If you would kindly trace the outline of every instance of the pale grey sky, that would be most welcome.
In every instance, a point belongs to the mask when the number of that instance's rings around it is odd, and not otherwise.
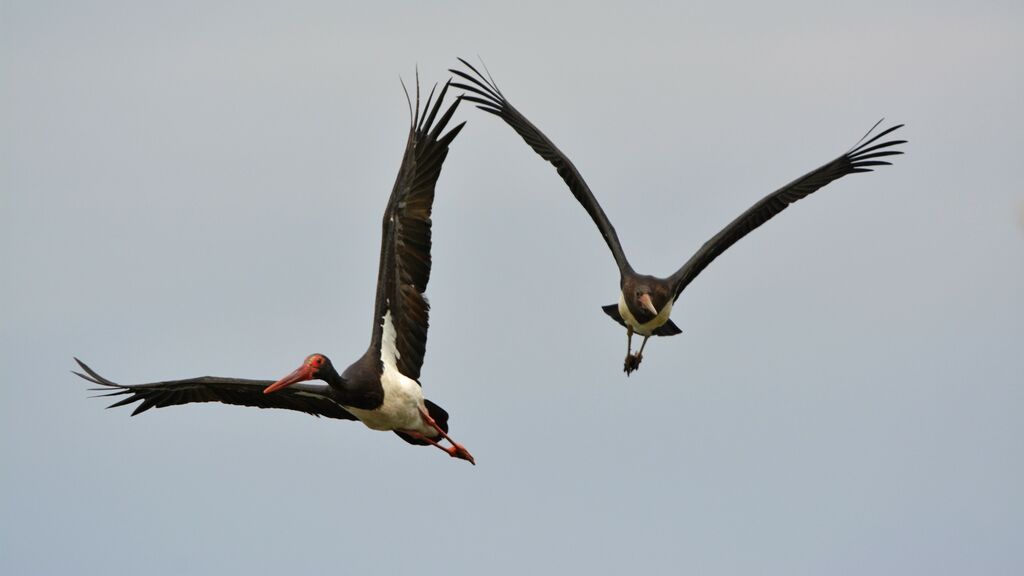
[[[1024,572],[1024,417],[1024,235],[1019,165],[1024,142],[1022,6],[1017,2],[701,3],[232,3],[44,2],[0,2],[0,366],[0,574],[524,573],[657,574],[1019,574]],[[621,373],[625,334],[599,310],[617,298],[617,269],[593,225],[554,172],[499,120],[466,107],[458,115],[470,123],[452,146],[435,202],[431,332],[422,381],[428,396],[452,413],[452,433],[477,456],[476,468],[352,423],[214,404],[154,410],[139,417],[86,398],[85,383],[70,374],[73,354],[116,381],[128,383],[203,375],[279,378],[316,350],[347,366],[369,341],[382,212],[399,163],[408,120],[398,76],[443,82],[458,56],[482,55],[508,98],[572,157],[605,207],[637,269],[667,275],[718,229],[764,194],[845,151],[880,117],[905,124],[906,155],[873,174],[849,176],[801,202],[734,246],[689,287],[672,314],[684,334],[650,342],[642,369],[629,380]]]

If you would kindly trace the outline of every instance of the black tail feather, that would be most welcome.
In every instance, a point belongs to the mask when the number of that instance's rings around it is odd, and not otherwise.
[[[602,306],[602,310],[609,316],[614,320],[624,327],[627,327],[624,321],[619,313],[617,304],[610,305]]]
[[[660,336],[671,336],[676,335],[682,333],[682,330],[669,319],[664,324],[653,331],[653,335]]]
[[[448,431],[448,422],[449,416],[447,412],[439,406],[429,400],[425,399],[424,402],[429,414],[441,428],[443,430],[447,433]]]

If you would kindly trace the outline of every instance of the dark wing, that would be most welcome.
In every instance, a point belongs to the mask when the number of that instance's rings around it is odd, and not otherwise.
[[[899,125],[891,127],[865,141],[881,120],[849,152],[812,171],[763,198],[708,241],[677,271],[670,278],[677,298],[683,289],[712,261],[737,241],[794,203],[835,180],[849,174],[872,171],[873,167],[891,164],[879,158],[903,153],[890,148],[897,145],[904,144],[907,140],[891,140],[873,144],[880,139],[903,126]]]
[[[614,228],[588,186],[574,165],[546,136],[507,101],[492,79],[486,77],[464,59],[459,58],[460,62],[470,69],[475,75],[453,69],[449,70],[470,83],[452,83],[454,87],[460,88],[475,95],[463,97],[467,100],[476,103],[478,108],[491,113],[501,118],[518,133],[535,152],[554,166],[573,194],[590,216],[606,241],[621,272],[632,272]]]
[[[299,411],[318,416],[349,420],[357,419],[327,395],[328,386],[308,383],[295,384],[272,394],[264,394],[262,390],[274,382],[270,380],[256,380],[229,378],[207,377],[133,385],[117,384],[99,375],[88,366],[76,358],[77,362],[84,372],[72,372],[82,378],[101,387],[89,389],[107,393],[96,396],[125,396],[107,408],[126,405],[141,401],[133,412],[133,416],[149,409],[193,403],[214,402],[263,408],[277,408]]]
[[[417,80],[416,114],[411,113],[412,121],[403,160],[383,218],[382,245],[375,309],[375,323],[371,346],[379,352],[383,343],[385,315],[389,312],[395,334],[394,347],[399,372],[418,381],[425,353],[429,320],[429,305],[424,296],[431,269],[431,213],[435,187],[450,144],[463,127],[464,122],[442,135],[461,99],[456,99],[438,119],[438,114],[450,83],[445,84],[432,108],[433,89],[421,113],[419,106],[419,88]]]

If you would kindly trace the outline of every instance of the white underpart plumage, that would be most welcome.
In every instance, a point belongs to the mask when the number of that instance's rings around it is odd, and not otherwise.
[[[399,371],[397,364],[400,354],[396,347],[396,332],[389,309],[383,317],[383,331],[381,345],[381,359],[383,366],[381,381],[384,391],[384,400],[381,406],[372,410],[344,407],[372,430],[392,430],[415,431],[430,437],[438,436],[436,430],[424,422],[420,411],[424,406],[422,390],[419,384]]]
[[[673,305],[673,300],[669,299],[665,306],[659,311],[656,317],[646,323],[639,323],[630,311],[626,303],[624,295],[620,291],[620,296],[618,304],[618,312],[628,326],[636,333],[644,336],[648,336],[652,334],[654,330],[665,324],[669,319]]]

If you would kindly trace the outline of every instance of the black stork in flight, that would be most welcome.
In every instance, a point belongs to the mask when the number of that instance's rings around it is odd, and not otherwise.
[[[310,354],[294,372],[276,381],[207,377],[122,386],[103,377],[76,358],[84,373],[74,373],[100,386],[101,396],[127,395],[109,407],[120,406],[140,401],[132,416],[150,409],[197,402],[216,402],[257,407],[289,409],[332,418],[361,421],[370,429],[392,431],[411,444],[436,446],[453,457],[475,463],[471,453],[448,436],[448,413],[423,396],[419,379],[427,341],[429,305],[424,296],[431,269],[431,211],[437,181],[450,144],[464,126],[463,122],[442,135],[461,99],[457,99],[437,118],[451,80],[444,85],[432,107],[433,89],[421,113],[418,80],[415,112],[410,104],[411,127],[401,166],[383,217],[383,231],[372,335],[367,351],[339,375],[325,354]],[[441,445],[443,439],[451,443],[447,448]],[[326,384],[305,382],[319,379]]]
[[[623,366],[627,376],[639,367],[645,345],[650,336],[672,336],[682,332],[669,318],[674,303],[688,284],[717,257],[741,238],[792,204],[831,182],[848,174],[871,171],[874,166],[891,164],[879,158],[903,153],[891,148],[907,141],[901,140],[876,141],[903,126],[893,126],[868,139],[878,123],[848,152],[793,181],[761,199],[710,239],[674,273],[665,279],[637,273],[628,262],[613,226],[576,167],[543,133],[510,104],[491,77],[482,74],[467,61],[459,58],[471,73],[455,69],[449,70],[469,83],[451,84],[470,93],[462,98],[477,104],[477,108],[498,116],[516,131],[536,153],[553,165],[573,194],[594,221],[611,251],[620,272],[620,292],[618,304],[603,306],[603,311],[627,329],[627,355]],[[634,333],[642,335],[643,339],[638,353],[632,354],[632,337]]]

